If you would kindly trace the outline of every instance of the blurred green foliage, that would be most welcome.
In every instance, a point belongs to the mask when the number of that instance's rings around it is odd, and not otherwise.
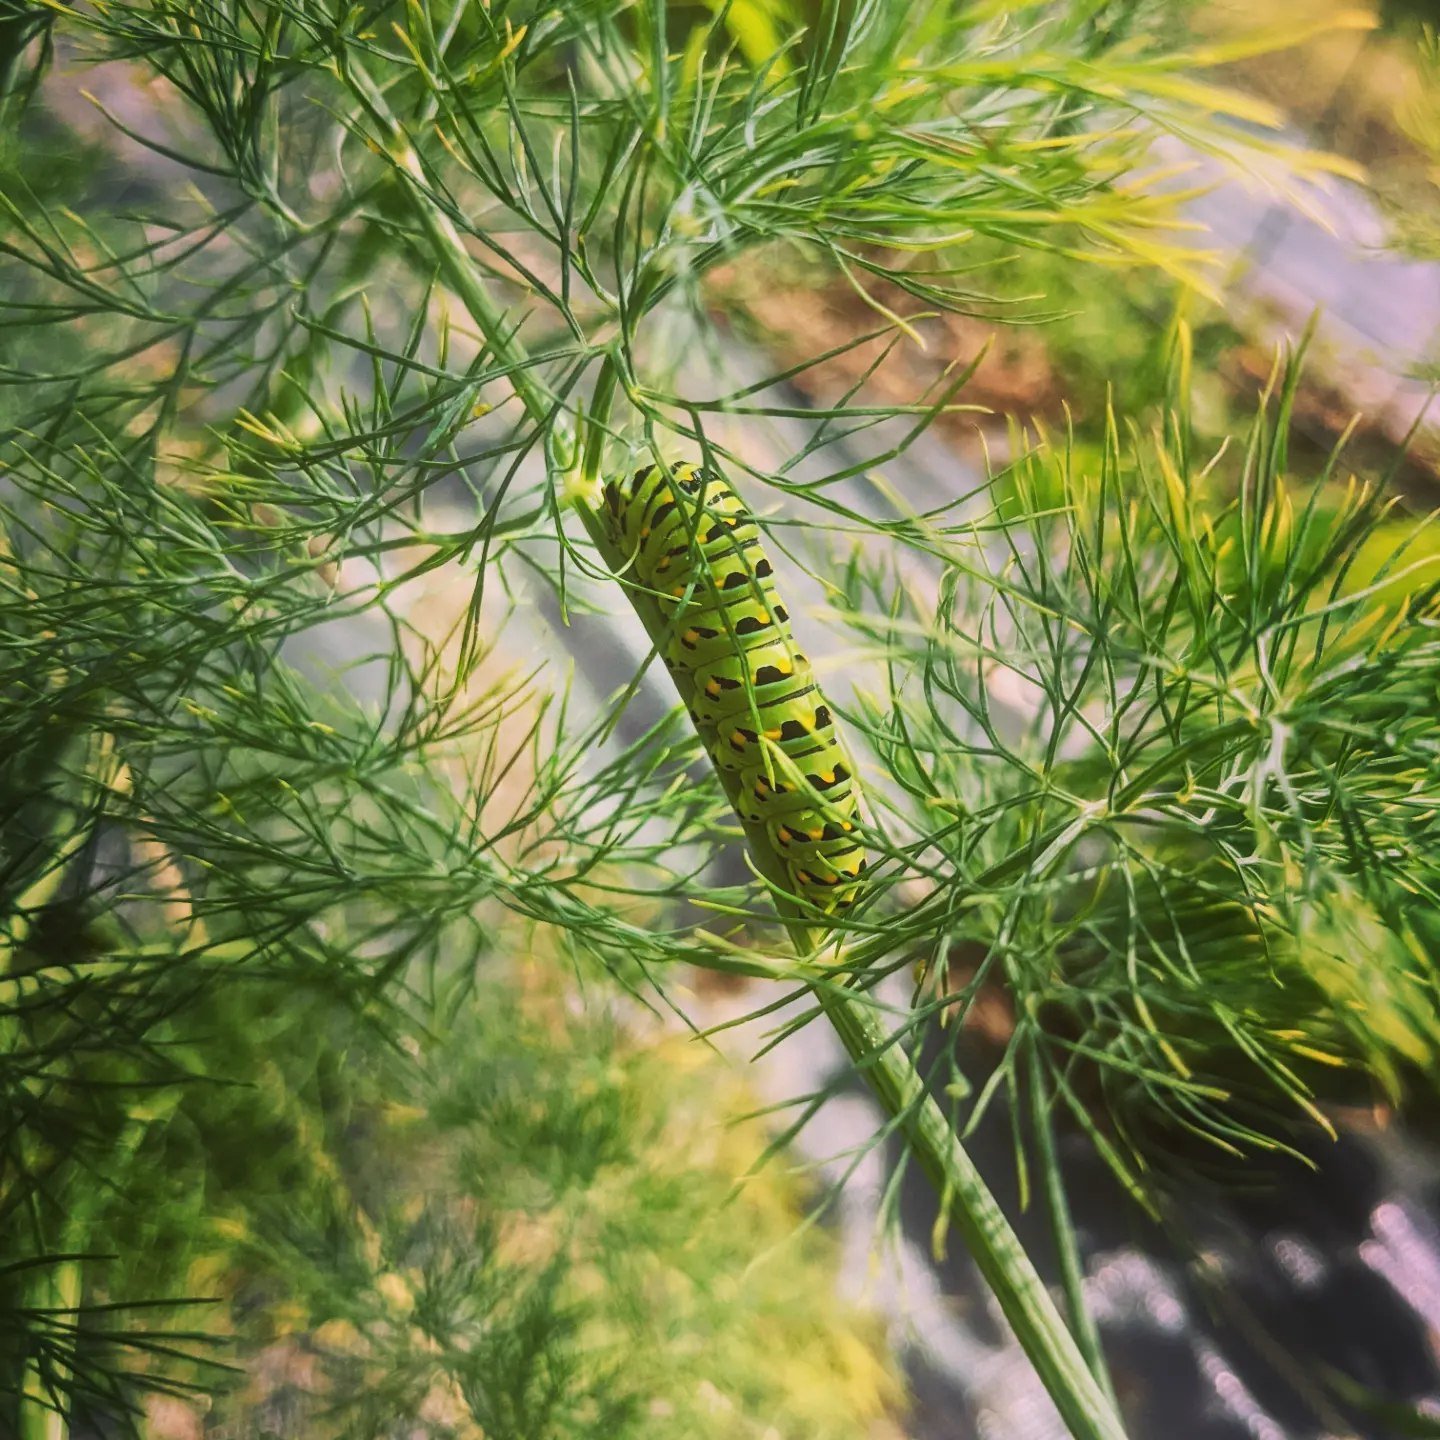
[[[803,1192],[776,1166],[736,1188],[767,1143],[745,1088],[710,1049],[597,992],[582,1010],[559,969],[512,931],[503,948],[532,954],[461,988],[465,1004],[415,1024],[391,1010],[387,1026],[347,1014],[329,989],[292,984],[235,985],[190,1009],[172,1044],[156,1036],[190,1078],[151,1104],[130,1102],[103,1175],[72,1177],[66,1193],[70,1242],[80,1253],[84,1298],[69,1364],[82,1374],[131,1376],[75,1410],[72,1424],[138,1405],[157,1435],[199,1433],[199,1425],[289,1437],[437,1436],[524,1440],[595,1436],[836,1437],[885,1433],[901,1395],[873,1324],[835,1299],[835,1243],[799,1222]],[[195,1303],[125,1309],[160,1286]]]

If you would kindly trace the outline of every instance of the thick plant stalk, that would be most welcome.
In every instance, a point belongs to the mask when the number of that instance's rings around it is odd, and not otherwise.
[[[18,1440],[67,1440],[70,1433],[68,1409],[64,1402],[64,1389],[70,1372],[58,1364],[48,1383],[37,1362],[32,1360],[27,1366],[19,1402],[18,1423]],[[71,1257],[39,1270],[37,1279],[32,1286],[30,1300],[36,1308],[54,1313],[71,1323],[81,1301],[82,1281],[81,1260]]]
[[[951,1203],[950,1216],[1075,1440],[1125,1440],[1123,1425],[1009,1223],[908,1056],[888,1040],[872,1006],[863,996],[845,991],[832,972],[816,967],[813,994],[884,1108],[900,1122],[913,1153]],[[516,393],[549,442],[550,456],[572,466],[578,462],[571,428],[552,396],[526,367],[524,351],[513,338],[454,225],[433,203],[414,147],[375,86],[352,60],[343,69],[369,113],[383,127],[389,151],[432,260],[498,358],[507,364]],[[605,561],[616,571],[621,564],[591,495],[574,496],[574,506]],[[811,956],[816,939],[799,916],[789,915],[786,922],[799,957]],[[661,641],[666,624],[657,607],[630,596],[653,641]],[[775,857],[752,845],[757,868],[784,891],[790,886]],[[728,787],[735,779],[721,774]]]
[[[1080,1440],[1124,1440],[1124,1429],[1108,1395],[1101,1388],[1014,1231],[937,1103],[927,1093],[919,1074],[904,1051],[889,1043],[872,1007],[858,999],[818,988],[815,995],[835,1030],[884,1108],[899,1117],[909,1146],[940,1192],[950,1197],[949,1220],[959,1234],[1073,1436]]]
[[[41,843],[50,856],[40,873],[10,905],[8,914],[0,915],[0,982],[11,1005],[24,1005],[31,977],[16,971],[15,960],[32,932],[32,918],[53,901],[67,874],[68,861],[84,847],[90,830],[82,823],[79,807],[56,798]],[[67,1440],[69,1429],[65,1390],[70,1371],[54,1360],[47,1375],[37,1356],[26,1360],[15,1410],[17,1440]],[[74,1255],[83,1232],[79,1219],[72,1211],[59,1247],[66,1257],[35,1266],[27,1286],[26,1302],[32,1309],[59,1317],[62,1323],[72,1323],[80,1302],[83,1277],[80,1260]],[[65,742],[52,768],[62,774],[66,760],[83,765],[80,745],[72,739]],[[5,1043],[15,1043],[15,1035],[6,1033]]]

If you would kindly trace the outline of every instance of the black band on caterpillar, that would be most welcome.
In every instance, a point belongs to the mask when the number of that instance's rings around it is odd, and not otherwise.
[[[643,467],[627,480],[605,485],[604,510],[615,543],[627,559],[635,581],[654,593],[672,626],[661,650],[715,766],[738,775],[738,813],[746,824],[762,830],[783,863],[795,893],[819,909],[833,914],[853,905],[866,862],[858,840],[859,791],[845,747],[806,657],[795,647],[786,610],[776,595],[759,528],[727,481],[714,473],[683,463],[669,468]]]

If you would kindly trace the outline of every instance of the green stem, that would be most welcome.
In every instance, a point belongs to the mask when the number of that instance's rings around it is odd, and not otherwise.
[[[1084,1302],[1082,1266],[1055,1141],[1040,1051],[1033,1040],[1026,1046],[1029,1058],[1028,1092],[1031,1106],[1031,1126],[1039,1153],[1047,1204],[1071,1329],[1096,1381],[1113,1404],[1114,1393],[1098,1330]]]
[[[942,1193],[952,1198],[951,1219],[1076,1440],[1126,1440],[1121,1422],[999,1206],[907,1054],[889,1040],[869,1000],[836,986],[833,974],[816,967],[813,994],[885,1109],[899,1121],[913,1151]],[[439,269],[498,358],[508,367],[516,392],[535,424],[560,435],[551,452],[575,457],[571,428],[554,397],[526,366],[523,346],[511,335],[452,222],[433,205],[414,146],[376,88],[353,61],[343,67],[370,112],[384,126],[397,170]],[[574,507],[604,560],[615,571],[624,563],[615,552],[591,493],[574,497]],[[667,625],[656,604],[633,592],[630,597],[653,642],[663,643]],[[785,890],[790,884],[767,847],[753,836],[751,848],[761,872]],[[816,939],[805,923],[793,915],[786,921],[799,956],[814,955]],[[587,448],[587,480],[597,478],[599,445]],[[613,374],[601,378],[604,385],[613,385]]]
[[[361,64],[343,54],[338,58],[342,75],[353,86],[358,99],[385,132],[388,152],[438,269],[496,355],[510,367],[509,381],[536,426],[547,426],[553,452],[562,455],[570,448],[570,423],[560,406],[529,368],[522,346],[510,335],[503,311],[494,303],[456,227],[431,196],[418,154],[407,132]]]
[[[589,411],[589,424],[585,434],[581,466],[582,479],[592,493],[598,493],[598,482],[608,428],[608,422],[618,377],[614,352],[607,354],[596,381]]]
[[[36,1358],[27,1362],[18,1411],[18,1440],[67,1440],[71,1430],[68,1423],[69,1405],[66,1390],[70,1377],[70,1369],[58,1360],[53,1361],[48,1379]],[[31,1287],[30,1302],[34,1307],[56,1314],[64,1325],[73,1324],[81,1299],[82,1270],[79,1259],[67,1259],[38,1269]]]
[[[0,990],[11,992],[3,1040],[14,1043],[15,1009],[25,1005],[38,978],[32,969],[17,970],[16,961],[31,934],[35,916],[53,902],[70,869],[70,861],[85,845],[91,830],[85,820],[84,790],[73,783],[75,771],[88,778],[90,766],[83,741],[72,735],[61,741],[40,783],[34,821],[37,846],[49,855],[41,870],[21,894],[0,904]],[[71,1370],[58,1358],[58,1345],[46,1364],[38,1353],[24,1360],[15,1413],[17,1440],[67,1440]],[[27,1304],[56,1318],[61,1326],[73,1325],[80,1301],[83,1278],[81,1260],[69,1258],[35,1266],[27,1286]],[[60,1231],[55,1250],[70,1255],[81,1248],[85,1233],[84,1222],[73,1210],[54,1227]],[[40,1226],[42,1258],[46,1226]],[[41,1203],[40,1214],[50,1216],[50,1208]]]
[[[1125,1440],[1125,1433],[1112,1401],[1099,1384],[1019,1240],[974,1163],[903,1050],[892,1044],[870,1003],[825,987],[814,992],[835,1030],[887,1112],[899,1118],[910,1147],[940,1192],[950,1198],[949,1218],[995,1296],[1016,1337],[1076,1440]]]

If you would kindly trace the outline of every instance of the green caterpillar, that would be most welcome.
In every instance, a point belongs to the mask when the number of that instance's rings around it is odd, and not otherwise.
[[[652,465],[637,470],[627,486],[610,482],[603,492],[611,537],[638,583],[654,594],[671,625],[660,650],[715,766],[738,777],[736,809],[745,825],[762,831],[780,858],[796,895],[828,914],[852,907],[867,863],[857,837],[860,792],[854,769],[808,661],[793,643],[786,609],[776,595],[758,527],[727,482],[714,473],[680,463],[668,471]]]

